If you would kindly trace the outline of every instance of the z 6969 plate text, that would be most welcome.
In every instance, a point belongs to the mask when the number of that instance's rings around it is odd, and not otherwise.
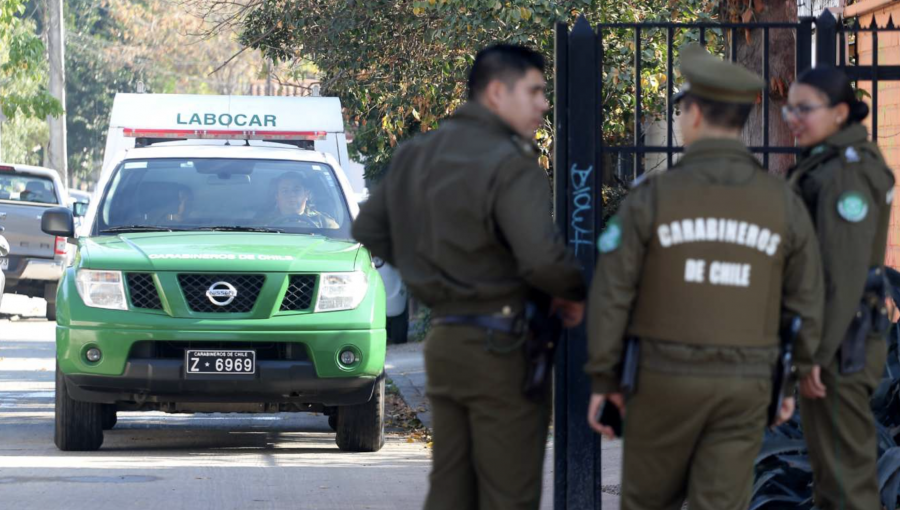
[[[255,351],[251,350],[186,350],[186,373],[191,374],[255,374]]]

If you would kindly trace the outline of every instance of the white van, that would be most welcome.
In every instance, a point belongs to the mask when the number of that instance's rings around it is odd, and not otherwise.
[[[246,132],[247,139],[242,142],[249,146],[283,147],[283,143],[298,144],[334,159],[335,170],[348,180],[355,196],[347,198],[355,203],[367,195],[362,175],[362,166],[349,159],[340,98],[332,97],[229,96],[202,95],[118,93],[114,99],[98,191],[104,189],[112,171],[139,142],[148,143],[167,140],[166,145],[188,144],[231,145],[241,142],[239,135]],[[385,285],[388,339],[396,344],[406,342],[408,318],[408,296],[399,274],[393,267],[385,264],[378,268]],[[89,205],[88,213],[92,218],[97,200]]]

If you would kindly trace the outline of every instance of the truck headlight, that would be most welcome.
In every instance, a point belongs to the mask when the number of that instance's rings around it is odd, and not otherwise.
[[[368,286],[368,280],[366,274],[362,272],[349,272],[347,273],[323,273],[320,278],[319,293],[315,311],[318,312],[329,311],[350,310],[356,308],[361,303],[367,292]]]
[[[120,310],[127,310],[127,304],[121,271],[105,271],[81,269],[76,274],[76,285],[78,293],[85,304],[90,307]]]

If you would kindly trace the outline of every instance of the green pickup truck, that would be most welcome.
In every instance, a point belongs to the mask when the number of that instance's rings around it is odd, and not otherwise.
[[[118,411],[209,412],[316,412],[328,415],[339,448],[348,451],[378,451],[384,443],[385,296],[383,283],[367,250],[350,237],[350,226],[358,208],[340,167],[332,155],[286,144],[265,142],[169,143],[143,138],[104,176],[77,237],[77,253],[60,280],[57,302],[57,347],[55,444],[62,450],[86,451],[101,448],[104,430],[115,426]],[[59,207],[43,214],[42,229],[52,235],[75,238],[72,211]]]

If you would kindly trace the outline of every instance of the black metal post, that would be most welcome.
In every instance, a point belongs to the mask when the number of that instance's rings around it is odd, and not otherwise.
[[[872,32],[872,89],[872,114],[871,126],[872,124],[871,134],[872,140],[877,142],[878,136],[878,101],[879,89],[878,82],[879,53],[878,30]],[[875,24],[874,18],[872,23]]]
[[[557,170],[567,175],[565,200],[564,231],[569,246],[584,267],[587,280],[591,279],[595,262],[596,219],[602,203],[599,199],[601,181],[597,164],[597,142],[600,104],[598,100],[598,41],[588,21],[580,16],[567,39],[566,82],[566,168]],[[587,358],[586,331],[583,326],[567,333],[556,366],[556,413],[555,438],[561,442],[555,450],[556,482],[554,499],[557,510],[580,509],[599,509],[601,504],[600,438],[587,427],[585,417],[590,391],[589,380],[582,370]]]
[[[812,67],[812,28],[813,18],[802,18],[797,28],[796,49],[796,74],[799,75]]]
[[[837,21],[827,8],[816,20],[816,65],[824,65],[835,66],[836,60]]]
[[[673,46],[674,42],[674,27],[667,27],[667,52],[666,97],[667,162],[667,169],[673,166],[673,150],[674,139],[673,135],[674,127],[674,104],[673,100],[674,74],[673,68],[674,68]]]
[[[730,58],[731,62],[736,63],[737,61],[738,44],[737,43],[738,33],[736,28],[731,28],[731,49],[730,54],[731,52]]]
[[[771,88],[770,81],[770,67],[769,63],[770,43],[769,27],[763,27],[763,77],[766,85],[762,93],[763,140],[763,146],[769,148],[770,126],[770,114],[769,110],[770,106],[770,92]],[[763,167],[769,170],[769,152],[768,150],[763,153]]]
[[[642,61],[641,38],[642,31],[639,25],[634,30],[634,44],[635,48],[634,69],[635,95],[634,120],[634,143],[635,147],[640,147],[643,143],[642,120],[642,79],[641,75]],[[634,177],[637,178],[643,174],[643,157],[639,154],[635,152],[634,159]]]

